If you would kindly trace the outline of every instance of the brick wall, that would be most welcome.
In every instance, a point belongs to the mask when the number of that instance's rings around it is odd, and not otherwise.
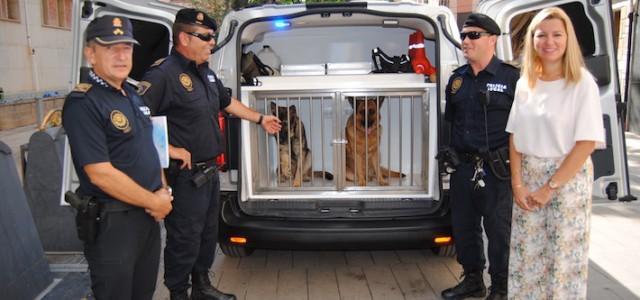
[[[35,124],[37,121],[37,109],[35,100],[27,100],[9,104],[4,104],[0,105],[0,130],[5,130]],[[43,110],[43,117],[49,110],[62,108],[64,101],[64,97],[57,97],[55,98],[51,98],[41,99]]]

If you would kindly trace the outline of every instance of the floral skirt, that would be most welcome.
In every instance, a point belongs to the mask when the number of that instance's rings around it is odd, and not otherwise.
[[[588,264],[588,254],[593,174],[592,161],[588,159],[576,176],[557,190],[550,201],[545,207],[529,212],[514,205],[513,212],[510,248],[508,285],[509,299],[586,299]],[[545,184],[558,168],[562,160],[536,157],[523,155],[522,162],[523,182],[530,191],[534,191]]]

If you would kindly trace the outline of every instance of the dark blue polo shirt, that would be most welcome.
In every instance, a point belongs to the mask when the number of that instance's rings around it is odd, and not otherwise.
[[[151,122],[148,109],[137,94],[136,89],[125,83],[123,89],[127,95],[111,86],[91,71],[90,76],[90,88],[84,92],[77,88],[66,97],[63,109],[63,125],[69,140],[74,165],[80,181],[79,193],[82,195],[95,196],[101,199],[113,199],[108,195],[91,183],[84,169],[86,165],[95,163],[110,162],[114,167],[127,175],[142,187],[150,191],[154,191],[161,187],[161,168],[157,152],[153,142]]]
[[[445,119],[451,123],[451,138],[450,145],[460,152],[476,153],[486,147],[485,118],[482,101],[488,92],[490,99],[487,109],[487,128],[489,149],[493,150],[508,145],[508,134],[505,130],[515,91],[516,83],[519,78],[519,70],[511,65],[505,63],[494,56],[485,69],[474,75],[471,66],[467,64],[454,70],[453,74],[450,78],[445,90],[446,96]]]
[[[231,98],[226,91],[222,83],[208,66],[208,62],[196,66],[194,61],[189,60],[174,50],[167,58],[160,62],[156,62],[144,76],[141,86],[140,93],[154,115],[167,115],[169,142],[173,146],[187,149],[191,154],[193,162],[201,162],[213,159],[224,151],[217,117],[220,110],[228,106],[231,102]]]

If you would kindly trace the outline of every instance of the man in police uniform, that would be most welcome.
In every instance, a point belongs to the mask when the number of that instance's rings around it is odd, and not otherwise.
[[[166,115],[168,119],[169,141],[169,153],[172,161],[167,173],[167,179],[173,188],[175,197],[173,212],[166,218],[167,242],[164,255],[165,263],[165,284],[170,291],[171,299],[187,299],[190,275],[192,287],[191,299],[235,299],[234,295],[224,294],[211,286],[208,272],[213,262],[216,248],[219,207],[219,181],[214,159],[223,152],[217,116],[220,109],[260,125],[270,134],[280,130],[280,121],[274,116],[261,115],[230,96],[216,75],[208,66],[208,59],[215,44],[214,33],[217,27],[215,21],[201,11],[193,9],[182,9],[177,13],[173,29],[173,50],[166,59],[156,62],[147,73],[141,83],[140,93],[154,115]],[[208,173],[207,182],[198,187],[195,178],[202,178],[203,173]]]
[[[126,17],[104,16],[93,20],[87,27],[84,53],[87,60],[93,67],[89,73],[89,82],[80,84],[67,96],[63,109],[63,125],[68,136],[74,164],[80,183],[78,194],[95,198],[101,208],[97,238],[92,242],[85,242],[85,255],[88,261],[94,296],[98,299],[152,299],[157,276],[160,252],[160,228],[158,223],[172,210],[170,189],[164,187],[159,159],[153,143],[151,122],[148,110],[136,93],[136,89],[125,82],[132,66],[133,44],[139,44],[133,37],[131,23]]]
[[[451,176],[450,189],[453,231],[458,261],[464,268],[464,280],[454,287],[443,291],[442,296],[446,299],[463,299],[469,297],[485,297],[486,291],[483,276],[485,261],[481,221],[488,239],[489,272],[491,276],[491,292],[487,299],[506,299],[507,291],[507,278],[512,202],[512,194],[509,180],[503,175],[498,178],[486,158],[488,153],[494,154],[508,146],[508,135],[505,130],[519,72],[516,68],[501,61],[494,56],[497,37],[500,33],[500,28],[491,18],[482,14],[471,14],[465,21],[461,34],[463,54],[469,63],[453,71],[446,89],[446,99],[445,118],[451,125],[451,137],[450,146],[456,151],[462,162]]]

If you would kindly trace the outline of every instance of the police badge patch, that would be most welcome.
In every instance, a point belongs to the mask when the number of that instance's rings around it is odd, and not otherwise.
[[[110,115],[110,119],[115,128],[122,131],[125,133],[127,133],[131,131],[131,127],[127,118],[123,113],[118,110],[113,110]]]
[[[187,74],[183,73],[182,72],[179,76],[179,78],[180,82],[187,91],[190,92],[193,90],[191,78]]]
[[[462,77],[458,77],[454,79],[451,85],[451,94],[455,94],[459,89],[461,86],[463,81]]]

